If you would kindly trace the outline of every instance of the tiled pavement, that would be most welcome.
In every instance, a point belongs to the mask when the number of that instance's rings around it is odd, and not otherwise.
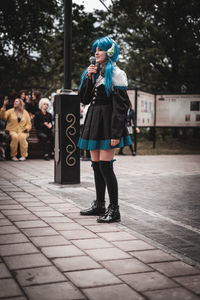
[[[104,300],[137,300],[141,299],[184,300],[200,299],[200,269],[184,262],[178,257],[166,252],[140,237],[134,232],[119,224],[96,224],[96,217],[82,217],[79,213],[80,208],[69,199],[65,199],[51,190],[44,188],[44,183],[52,167],[52,162],[45,162],[37,160],[18,163],[9,161],[0,163],[1,178],[0,183],[0,280],[0,299],[9,299],[22,300],[26,299],[41,300],[87,299]]]

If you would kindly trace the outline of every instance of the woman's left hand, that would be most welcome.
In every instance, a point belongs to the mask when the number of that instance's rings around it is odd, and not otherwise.
[[[137,126],[136,129],[136,133],[140,133],[140,130]]]
[[[117,145],[118,143],[119,145],[120,140],[118,139],[111,139],[111,146],[113,147]]]

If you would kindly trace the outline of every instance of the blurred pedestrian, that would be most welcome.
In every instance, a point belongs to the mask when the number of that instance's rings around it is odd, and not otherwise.
[[[47,111],[50,113],[51,113],[52,117],[53,120],[54,118],[54,105],[55,97],[56,93],[52,93],[50,97],[49,98],[49,103],[50,103]]]
[[[136,133],[140,133],[140,129],[137,127],[137,123],[135,115],[135,111],[133,110],[131,101],[129,99],[129,108],[127,112],[127,116],[126,123],[128,130],[129,134],[132,136],[134,132],[134,128],[136,131]],[[132,143],[129,147],[133,156],[137,155],[136,154],[136,153],[133,148],[133,147]],[[118,153],[120,155],[124,155],[123,151],[124,147],[121,147]]]
[[[79,140],[78,145],[80,149],[90,150],[94,175],[96,191],[96,198],[91,207],[80,212],[81,215],[99,215],[97,222],[101,223],[120,222],[120,214],[118,202],[118,183],[113,168],[113,161],[115,148],[124,146],[132,143],[125,124],[127,112],[129,104],[129,100],[126,89],[128,84],[126,74],[115,64],[118,59],[119,51],[117,43],[112,39],[108,37],[103,37],[95,41],[92,46],[92,50],[95,55],[96,63],[91,63],[87,69],[83,74],[79,92],[82,103],[87,104],[91,103],[88,110],[82,134]],[[107,187],[110,204],[105,211],[105,187]]]
[[[84,128],[84,124],[88,108],[89,108],[89,105],[85,105],[81,103],[80,106],[80,135],[82,135],[83,129]],[[81,149],[80,152],[81,156],[81,160],[85,161],[89,161],[91,156],[90,155],[90,151],[86,149],[87,150]]]

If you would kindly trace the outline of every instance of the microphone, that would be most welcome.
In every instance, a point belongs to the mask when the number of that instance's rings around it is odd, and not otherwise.
[[[96,65],[96,60],[94,56],[91,56],[89,59],[90,63],[94,65]],[[96,80],[95,73],[92,73],[91,77],[92,79],[92,84],[95,84]]]

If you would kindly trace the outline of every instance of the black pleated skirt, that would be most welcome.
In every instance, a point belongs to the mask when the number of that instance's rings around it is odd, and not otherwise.
[[[120,140],[119,144],[112,148],[110,144],[111,136],[111,129],[112,111],[112,107],[111,103],[105,103],[107,104],[93,105],[91,104],[88,110],[83,129],[82,135],[79,139],[78,145],[80,149],[95,150],[105,150],[113,148],[118,148],[123,147],[127,145],[131,145],[132,143],[131,139],[129,135],[126,127],[124,126],[123,136]]]

